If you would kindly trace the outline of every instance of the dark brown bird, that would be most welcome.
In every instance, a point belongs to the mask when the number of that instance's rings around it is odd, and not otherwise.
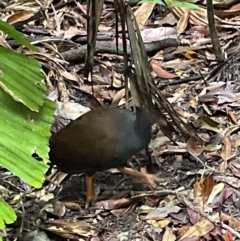
[[[149,107],[136,108],[135,113],[125,109],[113,108],[102,108],[91,111],[83,115],[66,126],[52,136],[50,140],[50,159],[53,164],[56,164],[59,170],[66,173],[73,174],[84,172],[86,173],[87,193],[87,202],[91,201],[95,198],[93,186],[93,174],[98,171],[102,171],[113,167],[122,168],[126,165],[127,159],[147,146],[151,138],[151,126],[156,120],[156,116]],[[148,175],[129,169],[121,169],[122,171],[139,177],[146,180]]]

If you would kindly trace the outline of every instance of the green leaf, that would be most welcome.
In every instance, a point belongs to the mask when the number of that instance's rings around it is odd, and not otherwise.
[[[1,115],[0,122],[0,166],[4,167],[34,187],[39,188],[44,180],[44,174],[49,167],[45,164],[48,160],[48,141],[50,134],[50,129],[53,122],[53,115],[55,108],[55,103],[45,98],[46,88],[45,84],[41,82],[44,76],[41,71],[39,62],[26,56],[16,53],[10,50],[0,47],[0,87],[0,111]],[[36,152],[45,163],[36,161],[31,155]]]
[[[155,0],[156,5],[157,4],[166,6],[164,2],[160,0]]]
[[[0,86],[17,101],[22,103],[34,111],[39,111],[39,107],[44,104],[44,98],[46,91],[46,87],[43,82],[44,76],[40,69],[40,63],[34,59],[31,58],[2,47],[0,47]]]
[[[167,6],[171,6],[171,5],[173,2],[173,0],[165,0],[165,2]]]
[[[32,50],[34,51],[38,51],[38,48],[33,45],[28,41],[26,39],[23,34],[18,31],[11,25],[1,20],[0,21],[0,30],[7,34],[16,40],[21,44],[26,46],[27,48]]]
[[[0,229],[4,229],[5,228],[5,224],[10,224],[14,222],[15,220],[16,222],[17,217],[14,210],[0,197]]]
[[[186,2],[173,2],[169,5],[171,5],[171,7],[180,7],[190,9],[199,9],[199,6],[195,5],[197,4]]]
[[[150,2],[155,3],[161,5],[165,5],[165,3],[161,0],[141,0],[138,4],[146,3]]]
[[[21,103],[13,100],[4,90],[0,89],[0,111],[1,115],[0,122],[0,166],[3,166],[29,184],[37,188],[41,187],[42,183],[44,180],[44,174],[49,167],[45,164],[48,160],[48,140],[51,134],[50,129],[54,119],[53,115],[55,108],[55,103],[47,99],[44,99],[44,104],[40,107],[39,112],[33,112]],[[33,153],[37,153],[41,157],[45,163],[41,162],[37,161],[31,156]]]
[[[149,2],[153,2],[153,0],[141,0],[138,4],[148,3]]]

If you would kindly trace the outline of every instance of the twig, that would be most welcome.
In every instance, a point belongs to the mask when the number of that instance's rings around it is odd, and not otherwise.
[[[212,0],[207,0],[207,14],[209,25],[211,39],[214,51],[217,58],[220,62],[223,62],[224,60],[223,54],[221,49],[220,45],[216,28],[215,24],[215,20],[214,16]]]
[[[178,198],[189,208],[198,213],[203,217],[205,218],[212,223],[217,226],[220,226],[225,229],[229,231],[237,237],[240,238],[240,233],[233,229],[229,226],[220,221],[217,221],[215,220],[210,216],[200,209],[192,205],[192,204],[185,195],[181,194],[177,194]]]

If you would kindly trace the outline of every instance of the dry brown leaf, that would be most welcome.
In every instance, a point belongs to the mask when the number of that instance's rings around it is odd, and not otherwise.
[[[77,1],[76,4],[79,9],[87,16],[87,5],[85,4],[86,5],[82,4],[79,4],[81,3]]]
[[[119,209],[114,209],[110,211],[111,214],[118,218],[124,214],[127,213],[127,208],[123,208]]]
[[[98,209],[108,210],[117,209],[125,206],[133,202],[134,201],[128,198],[120,198],[122,199],[114,200],[107,200],[98,202],[95,204],[95,208]]]
[[[151,14],[156,4],[157,3],[149,2],[145,2],[147,3],[143,3],[134,13],[136,20],[138,24],[140,30],[144,29],[145,27],[146,22],[149,18],[149,17]]]
[[[0,36],[0,46],[4,46],[3,47],[11,49],[10,45],[7,43],[6,39],[3,38],[3,36]]]
[[[207,201],[213,189],[214,185],[214,181],[213,176],[209,176],[209,177],[204,178],[202,191],[203,204],[205,204]]]
[[[64,37],[62,38],[66,39],[70,39],[75,36],[86,36],[87,34],[87,32],[85,31],[80,30],[76,27],[69,27],[69,28],[66,32],[65,30]]]
[[[116,88],[120,88],[124,86],[124,83],[121,78],[117,73],[114,73],[113,76],[112,86]]]
[[[71,210],[81,210],[81,207],[78,203],[74,202],[64,202],[65,207]]]
[[[167,219],[159,220],[160,221],[154,220],[147,220],[147,223],[151,224],[153,227],[162,228],[166,227],[171,222],[171,218],[165,218]]]
[[[191,209],[188,208],[187,211],[187,213],[189,217],[191,223],[194,224],[195,224],[201,220],[201,218],[200,214]]]
[[[175,60],[168,61],[161,63],[161,66],[165,68],[173,69],[174,70],[176,69],[183,70],[183,71],[187,69],[187,67],[188,67],[192,64],[193,60],[184,60],[177,58],[179,59],[173,59]]]
[[[189,23],[191,23],[193,25],[201,25],[206,26],[208,25],[207,14],[207,10],[203,8],[199,8],[201,9],[192,9],[190,10]],[[234,21],[234,19],[229,21],[224,19],[224,20],[215,15],[215,19],[216,23],[217,26],[221,26],[221,28],[229,28],[238,29],[240,24],[240,21]],[[172,8],[172,10],[179,18],[183,15],[186,10],[185,8],[175,7],[177,8]],[[235,17],[238,11],[232,10],[231,15],[235,14]],[[225,10],[227,11],[224,11],[224,16],[229,14],[229,10]],[[223,11],[219,9],[218,14],[219,16],[219,12],[223,17]]]
[[[87,93],[92,95],[92,91],[93,91],[93,95],[97,100],[100,104],[102,107],[103,105],[103,100],[111,101],[111,96],[110,98],[109,93],[107,89],[104,89],[110,87],[107,85],[92,85],[94,86],[86,85],[81,85],[79,89]]]
[[[200,221],[193,226],[189,228],[187,232],[179,239],[182,240],[185,238],[190,238],[196,236],[200,237],[206,234],[212,230],[214,229],[214,224],[213,224],[209,221],[205,219]]]
[[[228,166],[228,163],[225,161],[224,161],[220,163],[219,168],[220,172],[225,172]]]
[[[118,106],[122,106],[126,104],[126,100],[127,99],[123,98],[119,101]]]
[[[231,146],[234,148],[236,148],[240,146],[240,137],[239,139],[233,140],[231,142]]]
[[[170,206],[160,207],[156,208],[151,211],[144,219],[158,220],[162,219],[166,217],[171,213],[178,213],[181,209],[180,207],[172,205],[168,205]]]
[[[199,196],[201,199],[202,193],[203,183],[204,179],[203,178],[201,179],[195,183],[194,183],[193,187],[194,185],[194,201],[195,203],[199,203]]]
[[[227,241],[233,241],[233,236],[231,232],[229,231],[227,231],[224,235],[224,240]]]
[[[228,113],[233,122],[236,123],[238,122],[239,118],[238,119],[238,114],[235,112],[230,110]]]
[[[222,222],[227,222],[230,227],[239,232],[240,230],[240,221],[237,219],[222,212],[220,215],[220,218]]]
[[[221,236],[222,238],[222,228],[217,226],[215,226],[213,230],[207,234],[205,236],[204,234],[204,239],[210,241],[212,241],[213,237],[215,238],[216,237],[215,241],[222,241]]]
[[[189,105],[196,110],[196,109],[198,106],[198,96],[195,96],[189,95]]]
[[[217,133],[222,134],[223,130],[223,129],[219,124],[219,122],[217,122],[212,118],[210,118],[210,117],[206,115],[201,115],[203,116],[199,116],[199,117],[195,122],[196,125],[200,127],[200,126],[204,129],[213,131]]]
[[[205,36],[208,36],[210,33],[209,27],[207,26],[203,26],[199,25],[201,26],[194,26],[190,29],[195,30],[197,31]]]
[[[44,206],[41,210],[41,211],[45,211],[59,217],[63,217],[64,216],[66,212],[66,208],[64,204],[61,202],[57,200],[53,199],[51,201]]]
[[[125,96],[125,89],[124,88],[122,89],[115,94],[112,100],[112,105],[118,105],[119,101]]]
[[[171,12],[170,12],[162,19],[158,19],[154,21],[154,25],[155,24],[159,26],[163,26],[167,24],[167,25],[174,26],[176,23],[177,25],[178,20],[175,15]]]
[[[199,138],[202,138],[200,139],[207,143],[209,143],[211,140],[211,135],[210,137],[209,133],[198,133]],[[206,147],[205,148],[206,150]]]
[[[97,229],[89,224],[86,223],[82,221],[75,221],[73,222],[67,221],[64,219],[59,219],[55,220],[50,220],[46,221],[48,227],[47,230],[49,230],[49,231],[57,234],[60,236],[67,238],[76,240],[77,237],[74,235],[76,234],[80,235],[84,237],[89,237],[93,235],[97,235],[98,233]]]
[[[157,75],[159,77],[166,79],[170,79],[177,78],[178,76],[174,74],[170,73],[165,70],[159,65],[154,63],[150,63],[153,70]]]
[[[93,85],[95,86],[87,85],[81,85],[79,89],[85,91],[87,93],[92,94],[92,90],[94,93],[94,94],[98,94],[98,93],[100,94],[103,88],[107,88],[110,86],[108,85]]]
[[[103,32],[107,32],[111,30],[113,28],[110,26],[105,25],[107,24],[99,24],[98,29],[98,31]]]
[[[221,193],[220,194],[218,199],[217,201],[215,197],[213,204],[212,202],[212,205],[214,207],[218,207],[231,196],[232,196],[233,192],[234,194],[234,189],[229,187],[225,187]]]
[[[225,175],[223,176],[217,176],[213,179],[215,179],[215,181],[217,181],[229,184],[230,185],[235,188],[239,189],[240,188],[240,184],[238,176],[237,178],[233,177],[229,177]]]
[[[207,203],[208,204],[212,203],[214,199],[223,189],[225,185],[223,184],[225,183],[219,183],[213,187],[211,192],[208,198]]]
[[[185,226],[179,227],[178,232],[179,236],[182,236],[185,232],[186,234],[187,230],[191,227],[186,225]]]
[[[189,138],[187,142],[187,148],[188,152],[192,154],[194,156],[199,156],[203,151],[205,147],[203,145],[199,145],[201,144],[196,140],[192,139],[194,138]]]
[[[238,3],[234,5],[229,9],[232,10],[239,10],[240,8],[240,3]]]
[[[123,190],[121,191],[120,191],[113,195],[110,199],[113,200],[117,200],[121,198],[123,198],[132,191],[130,190]]]
[[[174,233],[173,234],[173,230],[167,227],[166,230],[163,235],[162,241],[175,241],[176,239],[176,237]]]
[[[223,144],[224,144],[222,151],[221,156],[224,161],[225,162],[226,162],[232,157],[231,152],[231,141],[229,136],[225,136],[223,140]]]
[[[79,80],[77,74],[75,74],[75,75],[65,70],[60,70],[61,73],[64,78],[65,76],[65,78],[78,83]]]
[[[179,35],[184,32],[188,24],[189,20],[190,10],[186,9],[188,10],[184,11],[184,13],[180,18],[177,25],[177,31],[178,35]]]
[[[13,24],[15,23],[24,21],[30,18],[35,14],[34,11],[26,10],[22,10],[20,11],[19,11],[12,15],[7,19],[7,21],[9,24]]]

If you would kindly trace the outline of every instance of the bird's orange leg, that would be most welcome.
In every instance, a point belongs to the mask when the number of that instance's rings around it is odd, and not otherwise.
[[[86,206],[84,207],[88,207],[90,202],[95,202],[96,200],[96,198],[94,186],[94,175],[90,174],[86,174],[85,178],[86,182],[87,194],[86,202]]]
[[[127,174],[132,175],[140,179],[144,182],[148,184],[152,187],[155,188],[157,187],[156,182],[160,180],[155,174],[151,174],[147,173],[146,167],[142,167],[140,172],[135,170],[131,168],[125,167],[121,168],[118,168],[120,172]]]

